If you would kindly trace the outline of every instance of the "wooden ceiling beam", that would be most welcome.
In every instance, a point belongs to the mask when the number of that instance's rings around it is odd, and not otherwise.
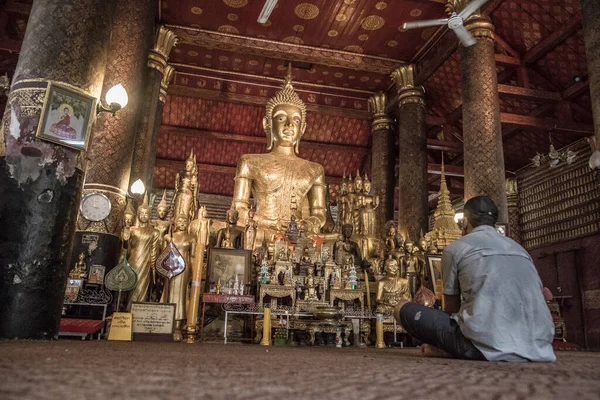
[[[523,56],[522,60],[524,64],[531,64],[542,58],[563,42],[581,28],[581,13],[574,16],[558,29],[551,34],[545,37],[533,47]]]
[[[510,67],[521,66],[522,64],[521,59],[517,57],[510,56],[502,54],[495,54],[495,57],[496,63],[502,66],[506,66]]]
[[[428,150],[432,150],[448,152],[455,153],[463,153],[463,146],[461,142],[456,142],[445,140],[427,139],[427,146]]]
[[[583,94],[589,90],[589,81],[582,81],[573,84],[568,88],[562,92],[562,99],[568,101],[576,98]]]
[[[501,113],[501,122],[504,124],[514,125],[525,128],[552,129],[558,132],[586,134],[593,134],[594,132],[593,126],[569,121],[564,121],[553,119],[538,118],[529,116],[507,113]]]
[[[8,51],[12,53],[19,53],[21,48],[22,42],[21,40],[7,39],[0,39],[0,50],[4,51]]]
[[[444,170],[445,168],[445,175],[447,176],[464,177],[464,170],[462,166],[445,165]],[[440,164],[428,164],[428,174],[437,175],[441,175],[441,171],[442,165]]]
[[[261,136],[253,136],[216,132],[197,129],[166,125],[161,125],[160,130],[161,134],[164,133],[195,138],[219,140],[225,143],[230,141],[246,143],[253,143],[261,145],[266,145],[266,138]],[[301,149],[312,150],[331,151],[349,154],[357,154],[364,157],[370,153],[370,149],[366,147],[354,146],[301,140]]]
[[[520,60],[521,56],[512,46],[510,46],[496,31],[494,34],[494,38],[496,42],[501,47],[508,53],[513,57],[519,58]]]
[[[514,136],[522,127],[518,125],[514,125],[510,126],[504,127],[502,128],[503,140],[504,142]],[[541,105],[537,107],[529,113],[529,117],[537,117],[549,111],[554,109],[552,104],[547,103]]]
[[[540,90],[531,89],[515,86],[500,84],[499,83],[498,88],[499,93],[508,97],[511,97],[540,102],[555,102],[557,103],[563,101],[562,97],[560,93]]]

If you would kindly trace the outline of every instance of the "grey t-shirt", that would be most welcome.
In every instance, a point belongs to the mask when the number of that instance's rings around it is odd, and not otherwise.
[[[462,295],[462,304],[456,317],[461,331],[466,338],[470,339],[489,361],[556,361],[552,346],[554,327],[551,315],[543,297],[541,280],[529,255],[521,246],[511,239],[499,235],[492,226],[479,226],[467,235],[453,243],[444,250],[442,259],[443,279],[443,293],[447,295]]]

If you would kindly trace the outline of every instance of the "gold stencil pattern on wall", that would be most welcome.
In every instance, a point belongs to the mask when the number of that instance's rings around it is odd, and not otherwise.
[[[414,9],[410,11],[410,16],[413,17],[420,17],[422,14],[422,10],[418,9]]]
[[[224,3],[229,6],[233,8],[239,8],[243,7],[248,4],[248,0],[223,0]]]
[[[294,31],[299,32],[303,32],[305,29],[306,28],[302,25],[294,25],[293,28]]]
[[[237,21],[238,19],[238,15],[234,13],[229,13],[227,17],[229,19],[227,20],[233,21]]]
[[[217,31],[223,33],[235,34],[239,34],[239,30],[233,26],[229,25],[222,25],[218,27]]]
[[[394,47],[398,45],[398,42],[394,40],[390,40],[392,41],[387,42],[387,46],[392,47]]]
[[[337,15],[336,16],[336,21],[341,22],[345,21],[349,18],[344,14],[339,14]]]
[[[363,53],[363,51],[364,51],[362,47],[355,45],[349,45],[351,46],[347,46],[343,49],[346,51],[359,53]]]
[[[387,3],[385,2],[378,2],[375,6],[377,10],[383,10],[387,7]]]
[[[377,30],[381,28],[385,23],[385,19],[379,16],[375,15],[370,15],[363,19],[361,23],[361,27],[366,30]]]
[[[338,31],[334,30],[331,30],[328,32],[328,36],[330,37],[334,37],[339,35]]]
[[[304,43],[302,39],[298,37],[294,36],[291,36],[284,38],[283,41],[284,42],[296,44],[302,44]]]
[[[202,14],[203,10],[199,7],[192,7],[191,10],[192,13],[196,15],[198,15]]]
[[[319,9],[316,5],[309,3],[301,3],[295,7],[294,11],[297,16],[302,19],[308,20],[313,19],[317,17],[319,13]]]
[[[358,40],[363,41],[364,41],[368,40],[369,36],[365,34],[362,34],[358,36]]]

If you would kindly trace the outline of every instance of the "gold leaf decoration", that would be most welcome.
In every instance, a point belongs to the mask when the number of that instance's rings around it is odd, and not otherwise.
[[[303,32],[305,29],[306,28],[302,25],[294,25],[293,28],[294,31],[299,32]]]
[[[394,40],[391,40],[387,42],[387,46],[392,47],[396,47],[398,44],[398,42]]]
[[[422,14],[422,10],[420,9],[415,9],[411,10],[410,13],[409,13],[411,17],[420,17]]]
[[[361,23],[361,27],[366,30],[377,30],[381,28],[385,23],[385,19],[379,16],[375,15],[370,15],[363,19]]]
[[[363,51],[364,51],[362,47],[355,45],[349,45],[351,46],[347,46],[343,49],[346,51],[358,53],[363,53]]]
[[[254,60],[250,60],[249,62],[248,60],[248,64],[252,66],[255,66],[259,64],[258,61]]]
[[[218,27],[217,31],[223,33],[235,34],[239,34],[239,30],[233,26],[229,25],[222,25]]]
[[[383,2],[378,2],[375,6],[377,10],[383,10],[387,7],[387,3],[382,1]]]
[[[198,56],[198,53],[195,51],[188,51],[188,55],[193,57]]]
[[[340,72],[336,72],[334,75],[334,77],[339,78],[343,77],[343,73]]]
[[[363,41],[364,41],[368,40],[369,36],[365,34],[362,34],[358,36],[358,40]]]
[[[357,1],[355,0],[344,0],[344,3],[348,5],[352,5]]]
[[[308,20],[313,19],[317,17],[319,13],[319,9],[316,5],[309,3],[301,3],[295,7],[294,11],[297,16],[302,19]]]
[[[296,44],[302,44],[304,43],[302,39],[298,37],[294,36],[290,36],[283,39],[284,42]]]
[[[363,82],[365,82],[369,81],[369,77],[368,76],[364,76],[359,79]]]
[[[219,60],[222,61],[228,61],[229,58],[227,56],[221,55],[220,57],[219,55]]]
[[[331,30],[328,32],[328,36],[330,37],[334,37],[339,35],[338,31],[334,30]]]
[[[235,8],[241,8],[247,5],[248,4],[248,0],[223,0],[224,3],[230,7]]]
[[[229,13],[227,17],[229,19],[227,20],[233,21],[237,21],[238,19],[238,15],[233,13]]]
[[[198,15],[202,14],[203,10],[199,7],[192,7],[191,10],[192,13],[196,15]]]
[[[336,21],[341,22],[345,21],[349,18],[344,14],[339,14],[337,15],[336,16]]]

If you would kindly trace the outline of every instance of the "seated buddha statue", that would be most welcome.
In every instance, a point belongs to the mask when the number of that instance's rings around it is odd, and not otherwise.
[[[234,208],[227,210],[226,217],[226,226],[217,232],[217,240],[215,248],[227,248],[244,249],[244,242],[245,230],[236,225],[238,218],[238,213]]]
[[[326,221],[325,192],[325,180],[323,167],[319,164],[302,159],[297,156],[301,138],[306,128],[306,106],[296,93],[292,85],[290,67],[283,86],[267,104],[263,125],[267,138],[267,154],[246,154],[239,158],[235,179],[233,205],[240,215],[240,223],[245,226],[252,193],[256,202],[256,219],[260,235],[267,235],[267,239],[271,240],[270,235],[277,231],[278,225],[287,226],[293,213],[298,222],[303,221],[308,224],[310,232],[317,234]],[[298,208],[292,206],[297,201]]]
[[[376,302],[378,311],[391,310],[402,300],[412,300],[408,279],[400,277],[398,262],[392,256],[388,256],[385,262],[385,276],[377,282],[377,287]]]
[[[309,267],[307,271],[307,275],[305,279],[305,288],[306,290],[304,296],[304,300],[311,301],[319,301],[316,288],[317,286],[315,282],[314,271],[313,267]]]

